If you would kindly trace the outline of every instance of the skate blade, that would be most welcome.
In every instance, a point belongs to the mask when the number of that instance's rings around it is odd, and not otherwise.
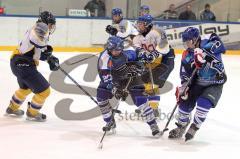
[[[102,150],[103,146],[103,143],[101,143],[98,145],[98,149]]]
[[[11,114],[5,113],[4,115],[5,117],[16,118],[22,118],[24,114],[20,115],[15,114]]]
[[[158,138],[162,137],[162,133],[160,132],[153,136],[154,139],[160,139]]]
[[[47,120],[45,119],[38,119],[30,117],[27,117],[26,119],[27,121],[40,122],[45,122]]]
[[[184,141],[182,137],[172,138],[170,138],[168,137],[169,140],[179,142],[180,140],[180,142]]]
[[[141,114],[141,110],[139,109],[135,109],[135,113],[137,114]]]
[[[190,139],[184,139],[184,143],[189,143],[194,139],[192,138]]]
[[[116,129],[111,129],[111,130],[106,132],[106,135],[109,135],[107,136],[111,135],[115,135],[116,133]]]

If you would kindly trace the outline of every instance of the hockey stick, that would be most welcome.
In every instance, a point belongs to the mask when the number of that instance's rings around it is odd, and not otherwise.
[[[167,123],[166,123],[165,127],[161,133],[162,136],[166,130],[167,132],[169,130],[168,127],[169,124],[178,106],[178,102],[177,102],[173,110],[172,111]],[[197,71],[197,68],[195,68],[191,76],[186,84],[186,86],[183,92],[185,93],[185,92],[187,88],[190,84]]]
[[[154,88],[154,83],[152,71],[151,64],[148,64],[148,68],[151,82],[152,94],[155,95]]]
[[[153,77],[152,68],[150,63],[147,64],[147,65],[150,78],[151,82],[151,85],[152,93],[148,95],[154,95],[155,96],[154,86],[155,86]],[[141,112],[141,110],[139,109],[135,109],[135,113],[140,114]],[[155,111],[154,109],[154,114],[155,116],[159,116],[159,114],[158,110]]]
[[[65,71],[60,65],[59,68],[72,82],[74,82],[75,85],[84,92],[87,96],[91,98],[92,102],[93,100],[95,104],[96,103],[98,106],[98,102],[95,100],[97,99],[95,99],[81,86]]]
[[[74,62],[70,62],[68,59],[66,62],[65,61],[66,65],[73,65],[78,63],[92,58],[96,56],[98,54],[94,54],[90,56],[79,60]]]
[[[101,149],[103,148],[103,141],[106,135],[107,131],[104,131],[104,133],[99,143],[98,148]],[[115,113],[119,113],[120,115],[121,111],[119,110],[118,109],[119,104],[120,106],[120,102],[118,102],[118,104],[116,108],[115,109],[114,111],[113,109],[113,118],[115,114]],[[132,77],[130,77],[126,86],[123,90],[123,91],[127,91],[128,88],[130,83],[131,83],[132,79]]]
[[[106,135],[107,131],[104,131],[104,134],[103,134],[98,146],[99,149],[102,149],[103,147],[103,141]],[[121,114],[121,112],[119,109],[118,111],[119,101],[118,104],[115,109],[114,111],[114,109],[112,110],[113,114],[113,118],[115,115],[115,113],[117,113]]]
[[[149,72],[151,83],[152,92],[149,96],[153,95],[154,96],[155,96],[155,92],[154,87],[155,86],[153,76],[151,64],[149,62],[148,66]],[[159,117],[160,115],[158,110],[158,106],[157,109],[153,109],[153,112],[155,117]]]
[[[98,105],[98,103],[87,91],[74,80],[64,69],[59,66],[59,69],[69,78],[75,83],[78,87],[79,88],[88,96]],[[119,114],[122,112],[116,109],[113,109],[113,110],[115,113],[119,113]]]

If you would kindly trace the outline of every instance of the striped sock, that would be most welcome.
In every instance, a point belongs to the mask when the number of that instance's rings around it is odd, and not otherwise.
[[[12,96],[9,107],[10,108],[14,111],[19,109],[19,108],[23,103],[25,100],[28,94],[29,95],[31,92],[31,90],[29,89],[24,90],[26,89],[20,89],[18,90],[17,90],[13,96]]]

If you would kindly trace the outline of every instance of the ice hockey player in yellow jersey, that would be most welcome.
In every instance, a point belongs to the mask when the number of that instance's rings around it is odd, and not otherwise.
[[[54,16],[48,11],[43,11],[45,12],[40,13],[39,18],[34,26],[27,30],[22,41],[20,43],[16,50],[12,54],[10,62],[11,69],[14,75],[16,76],[19,87],[15,92],[12,97],[9,105],[5,113],[10,116],[24,116],[24,111],[20,109],[20,107],[30,93],[34,93],[31,102],[28,102],[28,108],[26,114],[28,120],[37,121],[46,121],[46,115],[39,112],[43,105],[46,99],[50,94],[50,86],[48,82],[40,72],[38,72],[37,67],[39,63],[39,60],[45,61],[49,64],[50,70],[54,71],[58,70],[59,66],[59,59],[52,55],[53,48],[47,44],[50,36],[54,32],[56,25],[56,21]]]

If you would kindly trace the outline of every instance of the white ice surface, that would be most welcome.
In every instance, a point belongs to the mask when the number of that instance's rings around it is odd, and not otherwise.
[[[37,123],[26,121],[24,117],[19,119],[6,117],[3,115],[11,97],[14,92],[18,87],[16,79],[12,74],[9,65],[10,52],[1,52],[0,55],[0,119],[0,159],[87,159],[91,158],[98,159],[104,158],[121,159],[131,159],[136,158],[153,159],[182,158],[186,159],[221,158],[238,158],[240,147],[240,113],[239,94],[240,88],[239,84],[240,78],[240,56],[224,56],[225,65],[228,76],[228,80],[224,87],[222,96],[217,107],[211,110],[206,121],[196,135],[194,140],[186,144],[181,141],[172,141],[167,138],[168,131],[159,139],[153,139],[149,128],[144,122],[140,121],[121,120],[117,117],[117,134],[113,136],[105,136],[103,150],[98,150],[97,147],[102,134],[101,127],[105,124],[100,116],[91,120],[79,121],[65,121],[58,118],[55,113],[54,108],[56,103],[65,97],[69,97],[75,99],[70,109],[74,112],[80,112],[95,107],[95,103],[90,100],[87,96],[82,96],[67,94],[63,94],[54,90],[41,111],[48,115],[48,121],[44,123]],[[160,105],[162,112],[169,113],[175,105],[174,89],[171,91],[162,95]],[[98,79],[94,82],[89,83],[83,82],[82,78],[86,66],[82,65],[70,73],[76,80],[82,84],[97,87]],[[176,86],[179,84],[178,70],[179,71],[180,56],[177,56],[175,68],[168,80]],[[47,64],[41,63],[38,70],[48,79],[50,72]],[[119,108],[123,111],[133,112],[135,108],[122,102]],[[63,61],[78,54],[64,53],[55,54]],[[166,120],[159,123],[161,129],[165,126]],[[174,128],[174,121],[171,121],[170,128]],[[72,83],[69,79],[65,79],[65,83]],[[26,102],[22,106],[26,111]],[[31,100],[31,96],[27,99]]]

